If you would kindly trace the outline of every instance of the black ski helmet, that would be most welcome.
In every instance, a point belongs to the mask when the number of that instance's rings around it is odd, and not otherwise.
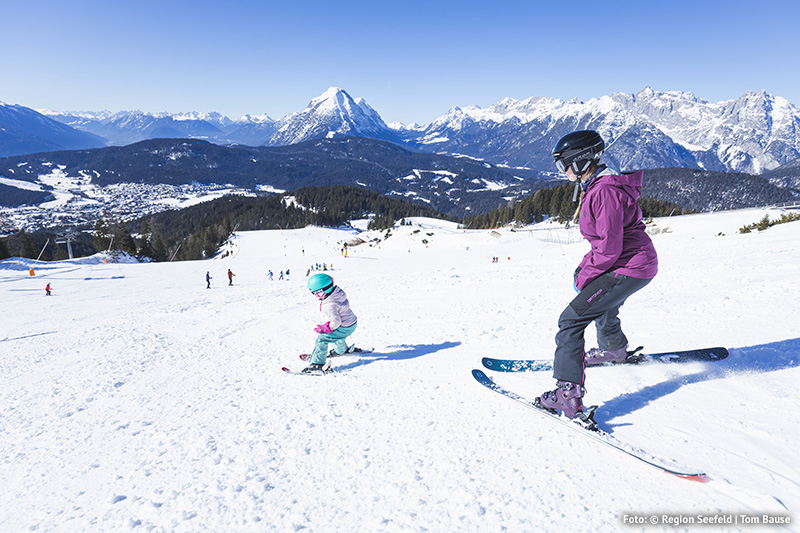
[[[592,162],[598,160],[605,150],[605,143],[599,134],[592,130],[579,130],[565,135],[558,141],[553,150],[556,167],[561,172],[565,172],[571,166],[575,174],[579,176],[589,167]]]

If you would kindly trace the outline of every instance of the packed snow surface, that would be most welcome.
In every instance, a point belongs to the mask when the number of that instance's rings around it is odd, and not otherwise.
[[[800,521],[800,419],[795,415],[800,395],[800,297],[800,222],[777,225],[765,231],[739,235],[737,228],[760,220],[766,211],[750,210],[659,219],[649,226],[660,257],[660,275],[622,307],[621,318],[630,343],[654,351],[724,345],[732,354],[722,362],[597,368],[587,370],[587,404],[600,404],[597,416],[601,429],[671,465],[706,472],[712,481],[703,484],[672,477],[591,440],[479,385],[470,374],[483,356],[551,359],[558,315],[572,297],[572,272],[589,246],[573,232],[547,223],[526,230],[466,231],[439,221],[418,219],[387,234],[323,228],[238,233],[227,257],[204,261],[142,264],[104,262],[104,256],[50,263],[11,259],[0,262],[0,476],[0,531],[437,531],[507,531],[752,530],[741,523],[669,525],[668,517],[782,517]],[[307,269],[325,263],[360,319],[353,341],[376,352],[330,359],[339,373],[321,377],[288,375],[280,367],[303,368],[297,355],[311,351],[320,309],[305,287]],[[500,384],[531,398],[554,387],[550,373],[501,374],[488,371]],[[367,241],[341,256],[342,243],[358,237]],[[798,531],[796,522],[766,530]],[[630,517],[648,516],[646,524],[630,525]],[[212,289],[206,289],[206,271],[214,277]],[[236,275],[228,287],[227,269]]]

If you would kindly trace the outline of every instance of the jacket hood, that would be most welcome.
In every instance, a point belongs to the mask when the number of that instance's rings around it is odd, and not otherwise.
[[[347,299],[345,292],[336,285],[333,290],[322,302],[327,302],[329,301],[339,303],[344,303]]]
[[[626,192],[633,200],[638,200],[641,196],[641,190],[643,182],[643,169],[632,173],[616,174],[611,171],[605,171],[594,179],[587,189],[587,192],[594,187],[605,185],[618,187]]]

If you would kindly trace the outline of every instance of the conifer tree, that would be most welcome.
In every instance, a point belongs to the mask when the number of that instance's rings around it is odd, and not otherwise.
[[[37,255],[33,242],[29,235],[24,231],[26,230],[22,230],[18,233],[20,245],[20,257],[26,258],[35,259]]]
[[[153,258],[153,252],[150,241],[151,239],[151,233],[149,224],[147,219],[143,219],[141,224],[140,237],[138,245],[138,255],[141,257],[146,257]]]
[[[135,241],[124,222],[120,221],[113,229],[114,239],[114,249],[122,251],[132,256],[137,255],[137,249]]]
[[[160,235],[156,234],[152,238],[151,249],[151,253],[150,257],[156,261],[166,261],[168,258],[167,254],[167,250],[162,239]]]
[[[93,244],[98,251],[106,251],[111,243],[111,232],[105,218],[101,217],[95,222]]]

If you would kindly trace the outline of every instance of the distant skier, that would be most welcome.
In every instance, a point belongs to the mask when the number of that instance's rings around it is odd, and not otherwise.
[[[207,285],[207,289],[210,289],[211,287],[211,283],[212,277],[210,276],[210,272],[207,271],[206,276]]]
[[[268,272],[268,278],[271,282],[273,279],[273,273],[270,269]]]
[[[326,274],[315,274],[308,279],[307,287],[320,302],[320,310],[323,314],[324,323],[317,325],[314,331],[318,333],[313,351],[310,358],[311,364],[301,372],[308,373],[325,373],[329,368],[326,362],[329,343],[333,343],[335,352],[339,354],[345,353],[348,348],[346,340],[355,330],[357,326],[357,318],[351,309],[345,292],[339,287],[334,284],[333,278]]]
[[[537,399],[541,406],[561,411],[567,418],[575,418],[583,409],[585,367],[603,363],[618,363],[626,361],[628,341],[622,330],[618,312],[628,297],[647,285],[657,275],[657,253],[642,220],[642,212],[638,204],[643,180],[643,171],[619,175],[598,162],[606,144],[597,132],[589,130],[571,132],[559,140],[553,151],[557,169],[581,186],[581,197],[576,215],[581,233],[590,243],[591,247],[574,273],[574,288],[578,293],[559,317],[553,373],[557,381],[555,390],[546,392]],[[598,346],[585,353],[584,331],[592,321],[596,323]]]
[[[227,275],[229,280],[229,286],[232,286],[233,282],[233,277],[236,275],[230,270],[232,269],[228,269]]]
[[[278,280],[283,280],[284,278],[284,272],[282,271],[280,271]]]
[[[51,296],[51,287],[50,283],[47,283],[45,290],[46,292],[46,296]]]

